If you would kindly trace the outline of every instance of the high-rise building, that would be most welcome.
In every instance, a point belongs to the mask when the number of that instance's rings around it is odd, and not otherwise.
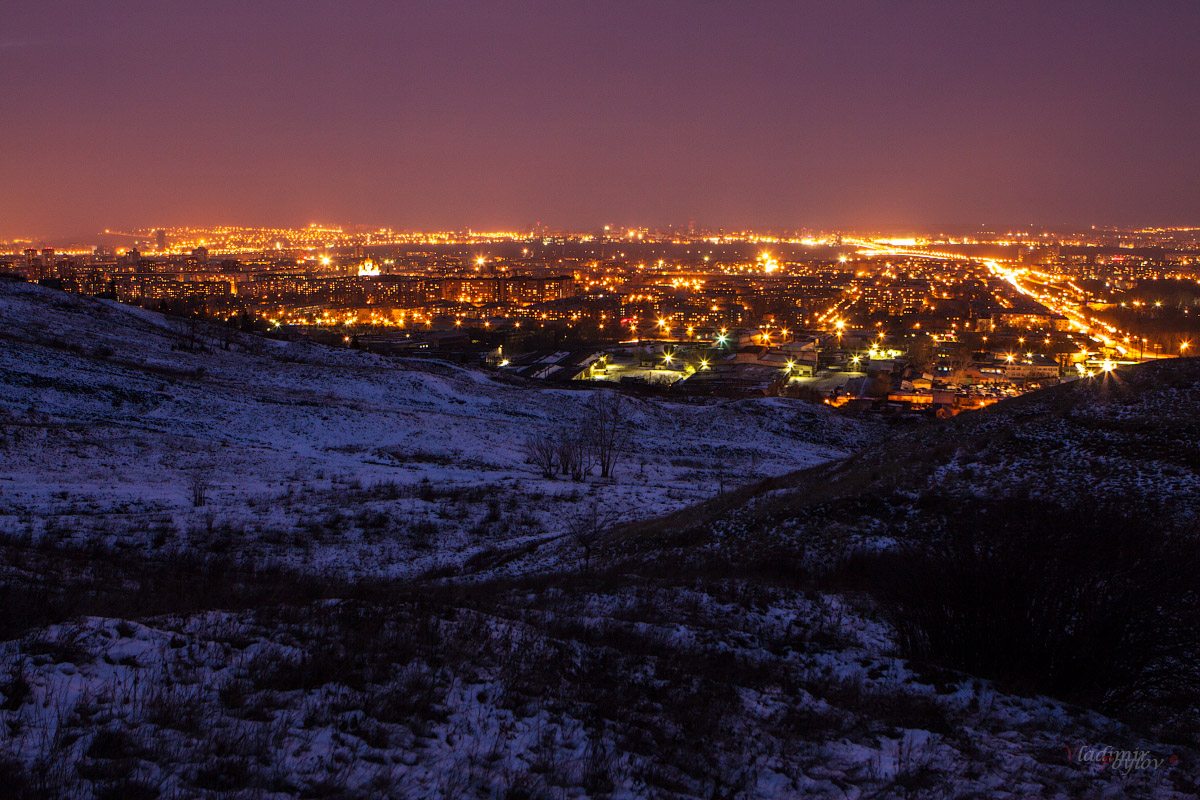
[[[156,233],[156,247],[159,252],[164,252],[167,248],[166,230],[160,228]]]

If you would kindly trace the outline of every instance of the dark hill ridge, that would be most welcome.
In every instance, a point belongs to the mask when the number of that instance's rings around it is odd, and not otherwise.
[[[1027,395],[968,416],[911,430],[841,461],[760,483],[683,513],[619,530],[606,544],[605,557],[618,564],[704,574],[722,573],[779,582],[809,581],[862,593],[895,630],[904,654],[999,680],[1010,688],[1042,692],[1103,709],[1195,743],[1200,724],[1200,523],[1200,360],[1155,362]]]
[[[673,515],[630,527],[614,546],[614,556],[625,548],[658,550],[664,539],[688,542],[689,549],[719,538],[723,550],[736,540],[774,546],[784,541],[811,547],[830,538],[838,549],[855,542],[865,545],[904,536],[905,518],[929,509],[932,498],[963,506],[980,501],[1010,498],[1064,508],[1093,504],[1143,516],[1152,511],[1164,526],[1187,527],[1200,518],[1200,358],[1164,360],[1032,393],[985,409],[890,436],[883,434],[850,458],[765,481]]]

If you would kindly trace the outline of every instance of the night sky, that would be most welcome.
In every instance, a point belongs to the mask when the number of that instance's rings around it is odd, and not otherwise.
[[[744,226],[909,228],[963,224],[1200,224],[1200,2],[612,2],[279,2],[27,3],[5,0],[0,13],[0,237],[89,235],[105,228],[186,224],[296,225],[358,222],[402,228],[508,228],[533,224],[589,229],[605,224]]]

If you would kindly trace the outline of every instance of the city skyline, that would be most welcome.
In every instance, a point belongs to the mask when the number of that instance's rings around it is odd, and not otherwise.
[[[1200,15],[1192,4],[1058,3],[989,7],[948,4],[596,4],[497,6],[464,3],[378,8],[265,3],[203,10],[132,3],[96,8],[75,2],[8,10],[0,50],[0,99],[11,112],[0,133],[0,167],[11,190],[0,197],[0,237],[77,237],[146,223],[212,225],[244,220],[267,226],[350,219],[407,229],[513,229],[539,221],[558,229],[585,230],[606,222],[627,225],[697,224],[730,228],[925,229],[954,225],[1187,225],[1200,219],[1200,164],[1185,134],[1199,120],[1189,83],[1200,58],[1187,40]]]

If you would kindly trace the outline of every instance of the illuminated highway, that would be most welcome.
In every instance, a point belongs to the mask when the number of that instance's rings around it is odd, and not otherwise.
[[[1051,311],[1067,318],[1074,330],[1103,345],[1115,348],[1119,354],[1126,355],[1130,350],[1124,345],[1133,341],[1133,334],[1119,329],[1088,314],[1083,290],[1068,279],[1040,272],[1027,267],[1016,268],[996,259],[977,259],[953,252],[921,250],[884,245],[868,240],[857,239],[846,241],[864,249],[865,253],[875,256],[895,255],[940,260],[954,260],[983,265],[996,277],[1005,281],[1019,293],[1036,301]],[[1078,298],[1070,297],[1074,292]]]

